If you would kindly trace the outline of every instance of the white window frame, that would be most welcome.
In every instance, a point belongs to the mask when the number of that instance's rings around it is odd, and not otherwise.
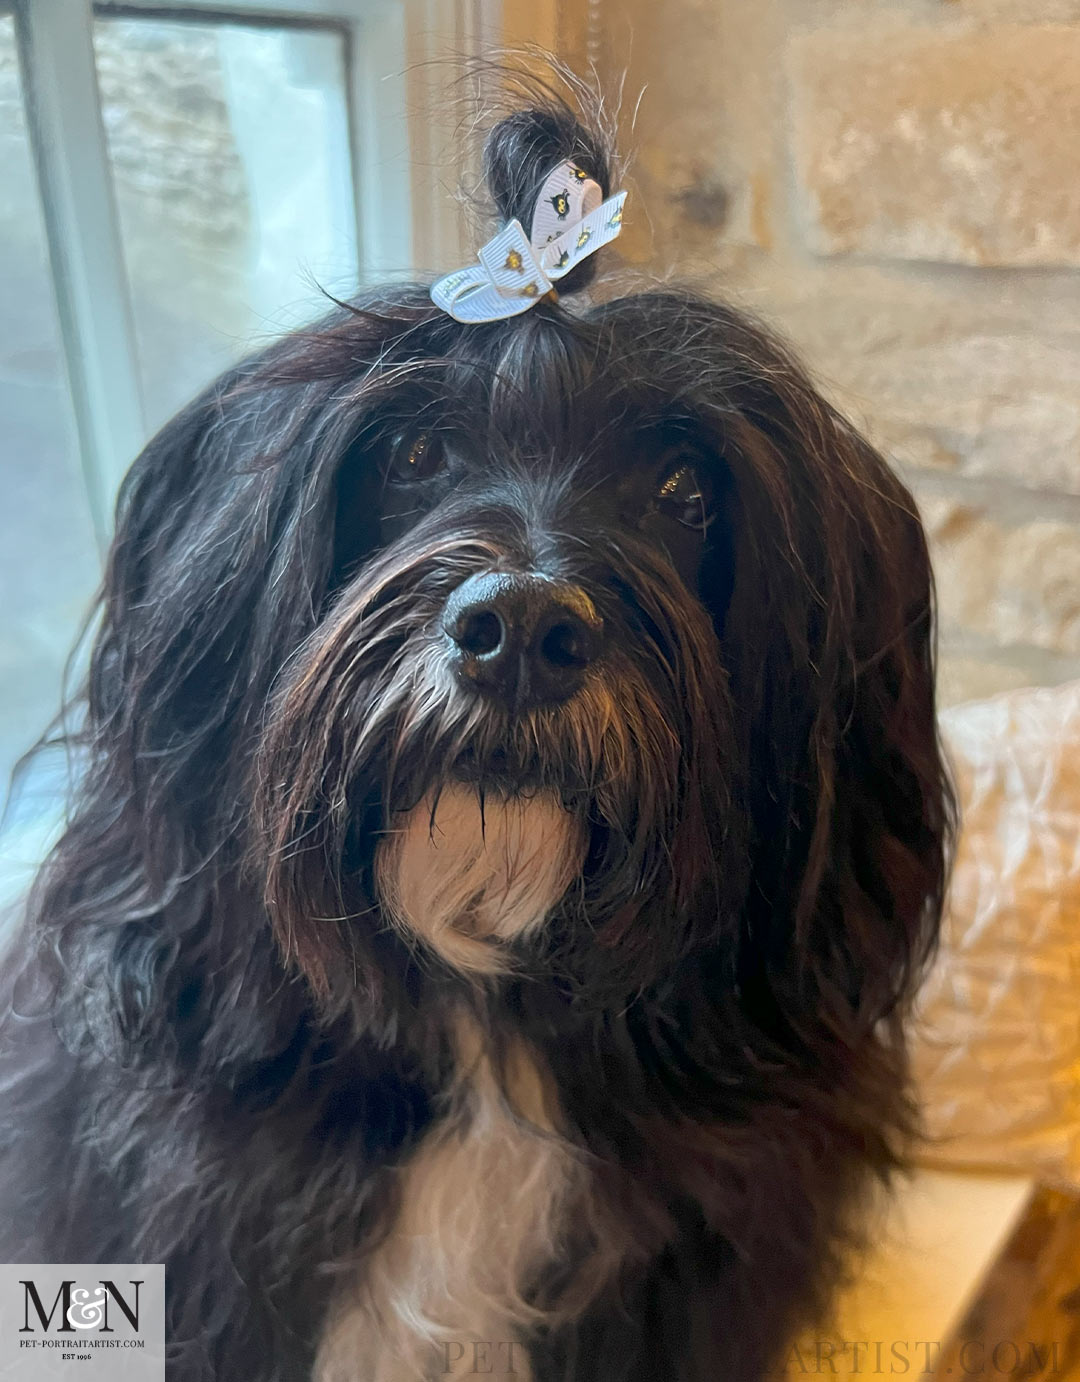
[[[148,439],[133,315],[98,89],[92,39],[94,15],[151,15],[292,24],[325,23],[340,29],[346,41],[351,149],[359,263],[363,279],[406,273],[432,274],[462,262],[465,234],[453,193],[458,170],[438,165],[453,135],[439,95],[450,73],[442,58],[476,56],[498,40],[553,39],[554,0],[541,0],[532,32],[524,33],[515,15],[504,25],[501,0],[133,0],[132,4],[109,0],[0,0],[0,14],[14,12],[21,76],[82,466],[98,541],[104,547],[110,535],[112,503],[122,474]],[[403,244],[402,225],[411,228]]]

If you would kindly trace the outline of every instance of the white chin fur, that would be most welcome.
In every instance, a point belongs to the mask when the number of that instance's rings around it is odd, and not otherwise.
[[[383,905],[395,924],[423,939],[457,969],[478,973],[497,973],[509,967],[499,942],[523,937],[540,926],[581,871],[585,849],[585,830],[552,793],[506,798],[487,796],[482,807],[476,788],[451,783],[439,792],[433,818],[433,794],[401,818],[399,826],[378,848],[375,877]]]

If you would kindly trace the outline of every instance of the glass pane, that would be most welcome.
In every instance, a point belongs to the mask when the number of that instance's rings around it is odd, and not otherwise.
[[[0,493],[0,781],[0,801],[6,796],[13,764],[46,727],[59,708],[63,666],[99,577],[99,563],[84,482],[79,468],[42,223],[29,146],[16,55],[13,18],[0,16]],[[56,791],[42,762],[8,810],[0,867],[0,907],[26,878],[21,865],[34,862],[55,812]]]
[[[102,104],[133,298],[149,426],[156,428],[217,372],[267,338],[326,309],[319,285],[339,295],[355,291],[357,267],[343,35],[335,29],[258,27],[236,23],[102,17],[95,24],[95,48]]]

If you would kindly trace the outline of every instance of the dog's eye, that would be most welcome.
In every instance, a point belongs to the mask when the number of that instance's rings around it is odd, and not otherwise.
[[[711,489],[706,478],[701,478],[694,466],[684,463],[675,466],[667,472],[656,492],[656,502],[660,510],[686,527],[702,532],[707,529],[713,518]]]
[[[402,438],[394,445],[386,478],[393,484],[412,484],[431,478],[443,469],[446,463],[444,448],[439,438],[427,433]]]

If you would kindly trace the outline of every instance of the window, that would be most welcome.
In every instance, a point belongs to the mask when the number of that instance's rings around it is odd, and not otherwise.
[[[318,285],[345,296],[355,291],[359,268],[348,120],[345,34],[336,28],[104,17],[94,25],[94,48],[104,130],[133,314],[143,406],[150,431],[162,424],[204,383],[251,343],[304,320],[320,309]]]
[[[275,335],[326,310],[324,291],[350,295],[365,278],[444,269],[462,255],[452,177],[440,173],[435,91],[447,75],[425,59],[445,51],[467,55],[478,47],[473,0],[193,0],[92,4],[90,0],[0,0],[0,475],[6,500],[0,511],[0,777],[6,786],[13,765],[59,710],[63,666],[99,578],[117,484],[148,436],[221,369]],[[40,765],[8,803],[0,873],[0,906],[21,886],[57,814],[57,770]]]
[[[69,403],[43,223],[38,203],[18,66],[14,18],[0,14],[0,316],[0,481],[5,501],[0,507],[0,587],[5,593],[0,633],[0,765],[4,774],[41,732],[58,702],[62,670],[98,575],[99,553],[87,493],[80,470],[74,421]],[[11,812],[5,847],[8,876],[35,860],[42,846],[41,784]],[[0,905],[5,901],[5,877],[0,872]]]

